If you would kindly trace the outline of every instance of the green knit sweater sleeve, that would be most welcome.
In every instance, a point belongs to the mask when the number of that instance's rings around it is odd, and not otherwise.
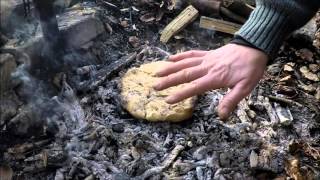
[[[247,21],[238,32],[236,32],[235,36],[239,36],[257,48],[265,52],[272,58],[274,58],[280,47],[285,38],[289,35],[295,30],[299,28],[308,22],[314,15],[320,6],[320,0],[257,0],[255,10],[251,14]]]

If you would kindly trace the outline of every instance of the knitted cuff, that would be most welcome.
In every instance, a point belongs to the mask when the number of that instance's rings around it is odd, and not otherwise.
[[[294,0],[280,0],[282,1],[274,0],[258,0],[256,9],[252,12],[248,20],[242,27],[235,35],[241,37],[254,46],[268,54],[272,60],[276,55],[285,38],[292,32],[301,26],[308,21],[308,19],[312,17],[313,11],[303,5],[298,3]]]

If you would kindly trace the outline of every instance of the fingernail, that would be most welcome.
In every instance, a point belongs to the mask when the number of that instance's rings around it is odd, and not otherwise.
[[[155,73],[156,78],[157,77],[161,77],[162,76],[162,72],[160,71],[159,71]]]
[[[154,75],[154,77],[159,77],[159,72],[155,72]]]
[[[161,84],[158,83],[158,84],[153,85],[153,88],[158,91],[159,90],[161,90]]]
[[[175,97],[170,96],[165,99],[166,103],[170,104],[174,104],[176,100]]]

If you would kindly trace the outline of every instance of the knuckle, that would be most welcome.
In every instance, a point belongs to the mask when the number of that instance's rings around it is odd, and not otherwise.
[[[190,50],[189,53],[190,56],[194,56],[196,53],[196,51],[194,50]]]
[[[182,72],[182,76],[184,81],[189,81],[191,79],[192,75],[192,73],[191,72],[187,70],[183,70]]]
[[[225,97],[224,101],[223,99],[224,106],[229,107],[234,107],[236,104],[233,99],[226,97]]]
[[[168,76],[164,77],[159,83],[159,86],[163,87],[167,85],[169,82],[170,84],[170,78],[171,80],[170,76]]]
[[[190,89],[192,92],[196,92],[197,94],[201,92],[202,92],[203,87],[201,87],[201,84],[199,82],[195,81],[193,82],[191,82],[189,88],[190,86]]]
[[[197,67],[201,70],[200,71],[204,72],[208,72],[209,67],[203,64],[201,64]]]
[[[164,78],[166,79],[163,80],[163,84],[164,84],[167,83],[165,84],[172,82],[173,77],[174,76],[170,75]]]
[[[196,90],[197,90],[201,87],[199,87],[199,83],[196,81],[192,82],[190,84],[191,89]]]

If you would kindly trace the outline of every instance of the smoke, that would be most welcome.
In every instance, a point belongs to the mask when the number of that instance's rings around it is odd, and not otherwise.
[[[0,53],[8,53],[14,56],[18,65],[14,72],[11,75],[11,84],[13,91],[18,97],[23,104],[18,113],[10,122],[7,127],[8,131],[15,135],[24,136],[30,136],[41,133],[45,130],[51,134],[58,134],[62,137],[71,133],[75,129],[80,129],[85,123],[85,115],[83,110],[75,93],[71,87],[67,82],[65,76],[60,80],[61,90],[57,96],[57,89],[47,80],[41,80],[30,74],[31,66],[31,58],[25,53],[15,49],[1,49]],[[46,129],[42,128],[46,127]]]
[[[20,108],[18,114],[9,124],[7,129],[15,135],[26,136],[33,136],[31,130],[35,130],[41,132],[45,131],[51,134],[64,138],[85,125],[85,114],[74,91],[71,86],[67,83],[66,78],[60,80],[57,75],[57,71],[52,72],[51,69],[59,69],[62,62],[58,62],[57,53],[49,46],[50,42],[44,42],[42,47],[36,48],[36,55],[32,55],[31,59],[26,53],[13,49],[1,49],[0,53],[9,53],[15,56],[18,66],[12,74],[11,81],[13,91],[18,97],[23,104]],[[0,0],[0,14],[1,21],[0,27],[5,30],[6,34],[10,39],[14,39],[18,42],[27,42],[35,38],[35,35],[39,34],[39,18],[35,18],[33,12],[28,21],[26,18],[24,4],[20,1],[16,1]],[[67,62],[74,66],[74,59],[82,59],[76,52],[72,52],[69,56],[64,55]],[[57,0],[55,6],[67,7],[72,2],[69,0],[65,1]],[[60,94],[56,85],[61,86]],[[58,82],[53,86],[53,79]]]
[[[32,17],[34,17],[34,13],[32,13],[32,8],[31,4],[25,4],[21,1],[11,0],[1,0],[0,3],[0,28],[1,32],[11,39],[15,39],[20,41],[23,42],[28,39],[35,35],[36,32],[39,24],[37,20]],[[31,8],[30,12],[27,7]]]

